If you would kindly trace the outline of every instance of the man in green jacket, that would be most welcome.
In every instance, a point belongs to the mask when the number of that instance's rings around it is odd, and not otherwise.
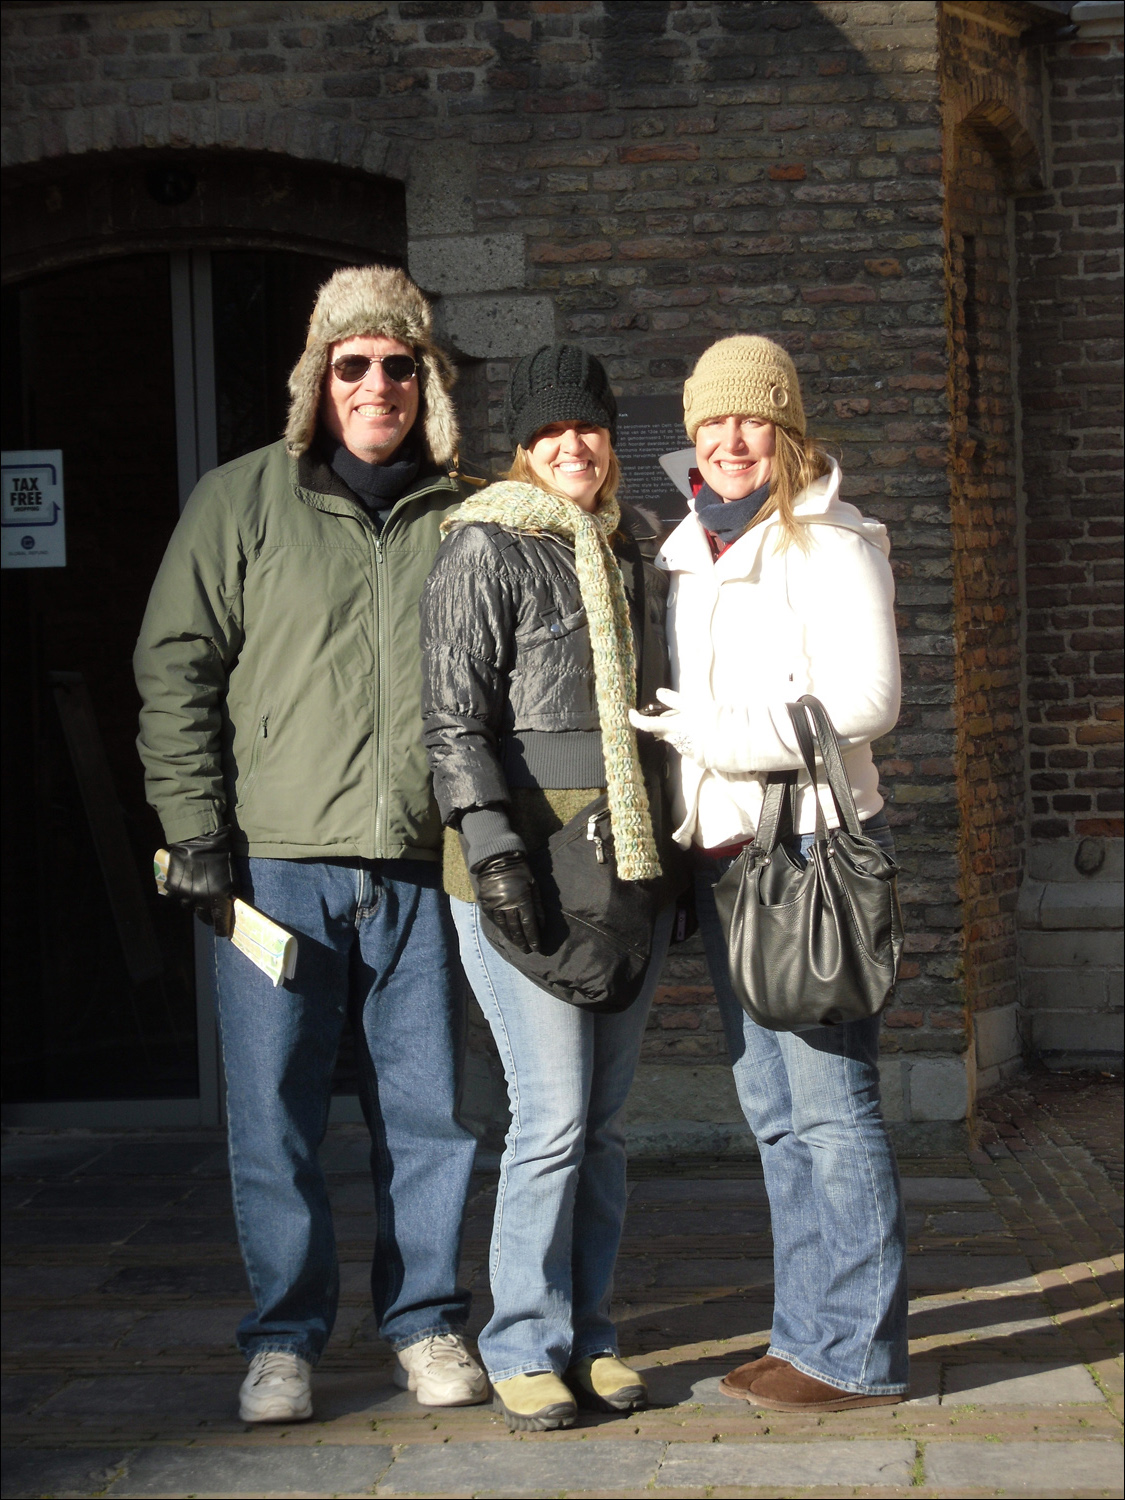
[[[285,439],[205,474],[185,508],[155,582],[135,655],[147,792],[161,819],[171,855],[167,889],[224,932],[234,893],[298,936],[297,973],[277,989],[228,941],[215,944],[217,993],[226,1078],[232,1188],[240,1242],[256,1307],[237,1330],[250,1369],[240,1393],[243,1421],[290,1421],[312,1416],[310,1373],[331,1334],[339,1295],[332,1215],[316,1153],[325,1133],[336,1050],[346,1020],[354,1035],[362,1106],[369,1126],[378,1228],[371,1271],[379,1330],[397,1352],[396,1380],[429,1405],[467,1405],[487,1398],[487,1382],[464,1342],[469,1294],[456,1283],[461,1223],[476,1144],[456,1119],[462,994],[439,864],[441,830],[421,740],[418,599],[439,543],[441,522],[461,501],[449,468],[457,442],[451,364],[432,341],[430,306],[402,271],[368,267],[339,270],[319,292],[305,350],[290,378],[291,406]]]

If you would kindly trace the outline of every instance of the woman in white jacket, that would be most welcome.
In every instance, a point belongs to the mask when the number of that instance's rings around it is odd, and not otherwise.
[[[816,823],[813,795],[785,706],[807,692],[822,700],[839,734],[864,832],[893,847],[870,747],[898,718],[900,686],[886,530],[839,499],[840,468],[807,439],[798,377],[788,353],[765,338],[741,336],[721,340],[704,353],[684,388],[685,423],[695,448],[693,511],[667,540],[656,562],[670,573],[669,623],[674,691],[659,693],[670,711],[658,718],[636,715],[633,723],[665,738],[679,751],[675,838],[694,853],[697,913],[743,1110],[759,1144],[774,1233],[775,1301],[771,1342],[766,1355],[734,1370],[722,1383],[726,1393],[775,1410],[822,1411],[897,1402],[907,1389],[905,1226],[895,1159],[881,1113],[877,1064],[879,1018],[794,1032],[765,1030],[744,1013],[731,987],[713,888],[755,831],[769,771],[801,771],[793,852],[806,854]],[[839,822],[828,787],[820,796],[829,827]]]

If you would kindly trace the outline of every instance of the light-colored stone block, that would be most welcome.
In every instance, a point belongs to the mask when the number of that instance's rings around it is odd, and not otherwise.
[[[1029,1491],[1047,1495],[1065,1495],[1077,1492],[1120,1493],[1122,1452],[1119,1443],[1102,1439],[1087,1439],[1081,1442],[989,1441],[927,1442],[925,1456],[925,1485],[944,1495],[961,1491],[1016,1494]]]
[[[1039,1406],[1061,1404],[1101,1404],[1104,1398],[1084,1366],[1018,1362],[978,1363],[947,1366],[942,1405],[1018,1405]]]
[[[995,1067],[1020,1055],[1021,1047],[1018,1025],[1019,1006],[1015,1003],[996,1009],[976,1012],[973,1018],[977,1064],[981,1069]]]
[[[473,200],[476,168],[469,152],[458,149],[456,142],[443,141],[440,145],[418,145],[411,155],[406,202],[408,231],[411,238],[438,235],[455,235],[471,232],[474,226]]]
[[[912,1119],[920,1121],[948,1121],[964,1119],[967,1111],[969,1099],[968,1081],[965,1059],[957,1058],[922,1059],[912,1063],[910,1071],[910,1103]]]
[[[1021,975],[1021,986],[1025,1005],[1032,1009],[1102,1010],[1106,1003],[1106,991],[1104,971],[1092,970],[1071,971],[1063,969],[1051,970],[1028,970]]]
[[[603,1494],[618,1489],[643,1489],[653,1481],[665,1444],[658,1440],[531,1442],[513,1441],[461,1441],[449,1444],[427,1443],[403,1445],[393,1465],[378,1484],[380,1495],[512,1494],[525,1495],[543,1491],[551,1495],[574,1490]]]
[[[891,1121],[903,1121],[910,1119],[908,1083],[909,1066],[904,1059],[897,1057],[879,1059],[880,1092],[884,1118]]]
[[[521,289],[526,283],[526,260],[523,235],[514,234],[482,234],[465,236],[448,236],[426,239],[410,239],[408,254],[411,275],[424,290],[446,296]]]
[[[1028,880],[1021,889],[1018,907],[1018,919],[1021,927],[1060,931],[1077,929],[1118,930],[1122,928],[1125,899],[1125,883],[1090,878],[1079,883],[1061,882],[1040,883]]]
[[[129,1458],[128,1471],[104,1493],[131,1497],[204,1494],[258,1496],[271,1493],[338,1494],[367,1494],[392,1462],[395,1451],[388,1445],[304,1444],[283,1450],[270,1450],[261,1444],[241,1449],[233,1446],[144,1448]]]
[[[1092,878],[1119,882],[1125,879],[1125,839],[1107,839],[1098,841],[1104,853],[1104,861],[1093,877],[1081,873],[1075,864],[1080,846],[1091,841],[1073,839],[1031,844],[1027,852],[1027,878],[1041,882],[1062,882],[1082,883]]]
[[[715,1123],[743,1123],[743,1117],[729,1064],[722,1063],[687,1066],[660,1062],[642,1062],[639,1066],[627,1101],[624,1118],[628,1125],[644,1123],[666,1125],[673,1119]]]
[[[554,307],[551,298],[535,295],[501,297],[451,297],[443,299],[435,310],[435,322],[439,339],[450,344],[462,353],[475,358],[497,358],[522,355],[555,338]]]
[[[890,1488],[909,1487],[916,1454],[914,1442],[903,1440],[816,1441],[797,1443],[760,1439],[746,1442],[670,1443],[656,1478],[657,1488],[753,1487],[786,1494],[799,1487],[876,1486]]]
[[[1125,1018],[1120,1014],[1084,1014],[1077,1017],[1060,1012],[1034,1012],[1031,1019],[1032,1029],[1032,1045],[1038,1053],[1064,1053],[1069,1055],[1106,1056],[1120,1055],[1125,1044]]]
[[[1120,968],[1125,960],[1125,933],[1116,931],[1083,930],[1061,932],[1027,931],[1020,934],[1020,964],[1030,968],[1068,968],[1101,967]]]

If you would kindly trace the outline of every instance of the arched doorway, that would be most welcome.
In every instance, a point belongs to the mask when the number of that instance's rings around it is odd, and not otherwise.
[[[299,353],[317,286],[340,264],[361,259],[400,263],[405,230],[399,185],[370,182],[368,242],[356,244],[361,179],[295,163],[214,156],[179,163],[134,157],[104,162],[85,174],[64,163],[53,182],[36,173],[12,184],[8,207],[21,210],[5,263],[4,326],[6,361],[3,449],[62,451],[67,535],[65,567],[3,571],[4,763],[21,774],[6,778],[4,796],[4,1118],[25,1124],[196,1124],[219,1119],[217,1057],[199,933],[185,913],[157,899],[149,870],[161,831],[146,804],[135,747],[137,704],[130,657],[152,578],[178,515],[200,472],[280,437],[286,412],[285,377]],[[297,232],[305,213],[313,233]]]

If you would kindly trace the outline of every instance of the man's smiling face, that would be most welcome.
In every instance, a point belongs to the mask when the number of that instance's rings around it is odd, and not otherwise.
[[[327,429],[354,455],[369,463],[383,463],[391,457],[410,431],[418,415],[420,401],[418,374],[400,382],[390,379],[379,362],[385,355],[414,355],[410,346],[392,338],[371,336],[358,336],[332,344],[321,406],[321,417]],[[358,381],[345,382],[338,377],[331,365],[343,355],[361,355],[373,360],[364,376]]]

